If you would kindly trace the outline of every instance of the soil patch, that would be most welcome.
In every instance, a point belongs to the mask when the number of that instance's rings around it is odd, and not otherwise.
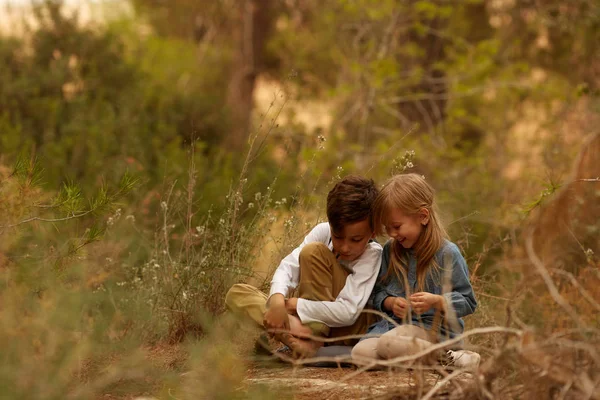
[[[256,364],[249,367],[246,382],[250,385],[266,385],[270,390],[288,392],[292,393],[295,400],[304,400],[327,399],[331,400],[344,399],[416,399],[421,397],[426,393],[437,383],[442,380],[441,374],[426,371],[424,375],[425,381],[421,386],[413,372],[404,370],[390,370],[368,371],[355,375],[356,368],[331,368],[297,367],[286,365],[268,367]],[[441,388],[434,398],[446,398],[448,393],[447,389]]]

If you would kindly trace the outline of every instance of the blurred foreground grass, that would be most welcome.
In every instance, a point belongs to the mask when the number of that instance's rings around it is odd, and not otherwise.
[[[0,261],[0,341],[2,345],[0,375],[2,399],[60,399],[133,398],[141,395],[182,399],[279,398],[283,395],[244,383],[255,334],[241,329],[223,313],[223,297],[231,283],[254,278],[254,264],[270,261],[273,265],[304,235],[319,208],[302,197],[316,196],[315,192],[295,192],[295,207],[282,208],[287,201],[273,199],[271,191],[253,196],[251,208],[243,198],[247,180],[243,175],[226,198],[222,215],[207,214],[201,221],[194,217],[194,166],[191,162],[186,184],[169,186],[159,202],[155,229],[136,221],[134,207],[124,199],[137,185],[134,178],[124,177],[116,188],[104,187],[88,199],[71,183],[52,193],[37,187],[43,172],[35,162],[21,162],[13,169],[2,168],[1,186]],[[550,398],[562,393],[567,398],[597,398],[600,375],[599,341],[600,277],[598,270],[598,236],[597,181],[585,179],[597,172],[598,136],[584,148],[572,176],[554,192],[543,195],[547,199],[528,211],[518,230],[489,238],[478,252],[470,243],[468,225],[461,224],[457,240],[469,256],[472,278],[481,306],[475,315],[467,320],[467,329],[498,325],[520,331],[516,337],[500,332],[471,336],[469,347],[480,352],[485,361],[473,385],[450,394],[484,398]],[[267,236],[277,243],[269,258],[260,254]],[[587,218],[577,219],[578,210],[586,210]],[[412,159],[404,159],[404,169]]]

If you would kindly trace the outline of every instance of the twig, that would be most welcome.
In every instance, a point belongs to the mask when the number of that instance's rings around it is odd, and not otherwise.
[[[550,294],[557,304],[562,307],[578,326],[580,328],[584,327],[576,314],[574,309],[571,306],[560,294],[544,265],[535,252],[533,245],[533,238],[531,234],[529,234],[526,239],[526,251],[529,257],[529,258],[544,281]]]
[[[442,388],[446,383],[459,376],[463,374],[468,373],[468,371],[460,370],[456,370],[447,376],[431,388],[424,396],[419,399],[422,400],[428,400],[434,396],[436,392]]]
[[[600,312],[600,304],[596,302],[589,292],[580,284],[572,273],[558,269],[559,268],[552,268],[551,271],[560,275],[567,277],[571,282],[580,292],[584,298]]]
[[[505,301],[509,301],[512,299],[496,296],[487,294],[487,293],[476,291],[477,295],[477,296],[481,296],[495,299]]]
[[[476,210],[471,213],[467,215],[457,219],[449,223],[448,225],[451,225],[462,220],[469,218],[474,215],[476,215],[480,214],[480,212]]]
[[[431,346],[426,349],[412,355],[406,356],[402,356],[386,360],[375,360],[371,363],[357,371],[358,373],[351,375],[354,376],[366,370],[376,366],[396,366],[401,363],[414,361],[435,351],[440,350],[459,342],[467,337],[480,334],[499,333],[504,333],[511,334],[521,337],[524,331],[512,328],[496,326],[482,328],[475,328],[453,338]],[[326,338],[310,335],[306,335],[306,337],[316,341],[327,342],[333,342],[346,339],[350,339],[358,337],[369,337],[369,335],[351,335],[333,338]],[[320,358],[310,358],[295,360],[290,360],[291,364],[298,365],[307,364],[319,361],[335,361],[336,358]],[[273,330],[273,332],[289,332],[281,330]]]
[[[96,209],[91,209],[79,214],[75,214],[67,217],[51,219],[38,217],[32,217],[13,224],[8,225],[0,226],[0,229],[9,228],[15,227],[23,224],[35,221],[46,222],[60,222],[82,217],[93,212]]]

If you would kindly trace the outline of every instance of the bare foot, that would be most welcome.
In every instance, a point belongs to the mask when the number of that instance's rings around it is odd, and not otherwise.
[[[312,340],[307,340],[291,336],[288,339],[288,343],[286,343],[292,350],[296,358],[310,358],[314,356],[320,347],[322,347],[323,343]]]
[[[275,339],[280,341],[291,349],[295,358],[309,358],[315,355],[315,354],[320,347],[322,347],[323,343],[311,340],[303,339],[294,336],[288,333],[282,333],[275,335]]]
[[[290,332],[293,336],[305,339],[309,339],[313,333],[311,329],[307,326],[302,324],[301,320],[297,316],[289,315]]]

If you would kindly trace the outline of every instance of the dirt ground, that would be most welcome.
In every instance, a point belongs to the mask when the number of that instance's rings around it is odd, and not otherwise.
[[[241,393],[261,388],[275,394],[276,398],[292,399],[297,400],[388,399],[405,400],[420,399],[430,390],[438,385],[443,378],[442,373],[427,370],[423,374],[423,383],[419,382],[419,373],[406,369],[366,371],[359,372],[357,368],[348,364],[329,367],[296,366],[280,360],[252,356],[245,360],[247,367],[241,387]],[[186,363],[189,356],[182,345],[162,345],[147,349],[147,361],[161,371],[173,374],[174,382],[181,381],[188,374]],[[129,394],[106,393],[97,398],[104,400],[156,400],[162,396],[153,397],[162,390],[160,381],[150,382],[135,395]],[[431,399],[448,399],[450,391],[456,393],[457,386],[465,388],[472,379],[470,375],[465,375],[452,383],[439,388]]]
[[[392,370],[367,371],[357,374],[357,368],[335,368],[295,367],[283,364],[276,366],[267,367],[256,363],[248,369],[248,375],[246,381],[249,385],[264,385],[275,391],[279,390],[292,392],[294,400],[308,400],[325,399],[330,400],[353,399],[419,399],[443,378],[439,373],[425,372],[424,377],[425,381],[424,385],[419,385],[417,378],[412,371]],[[444,387],[440,389],[433,398],[445,398],[448,392]],[[464,380],[460,384],[467,384]]]

